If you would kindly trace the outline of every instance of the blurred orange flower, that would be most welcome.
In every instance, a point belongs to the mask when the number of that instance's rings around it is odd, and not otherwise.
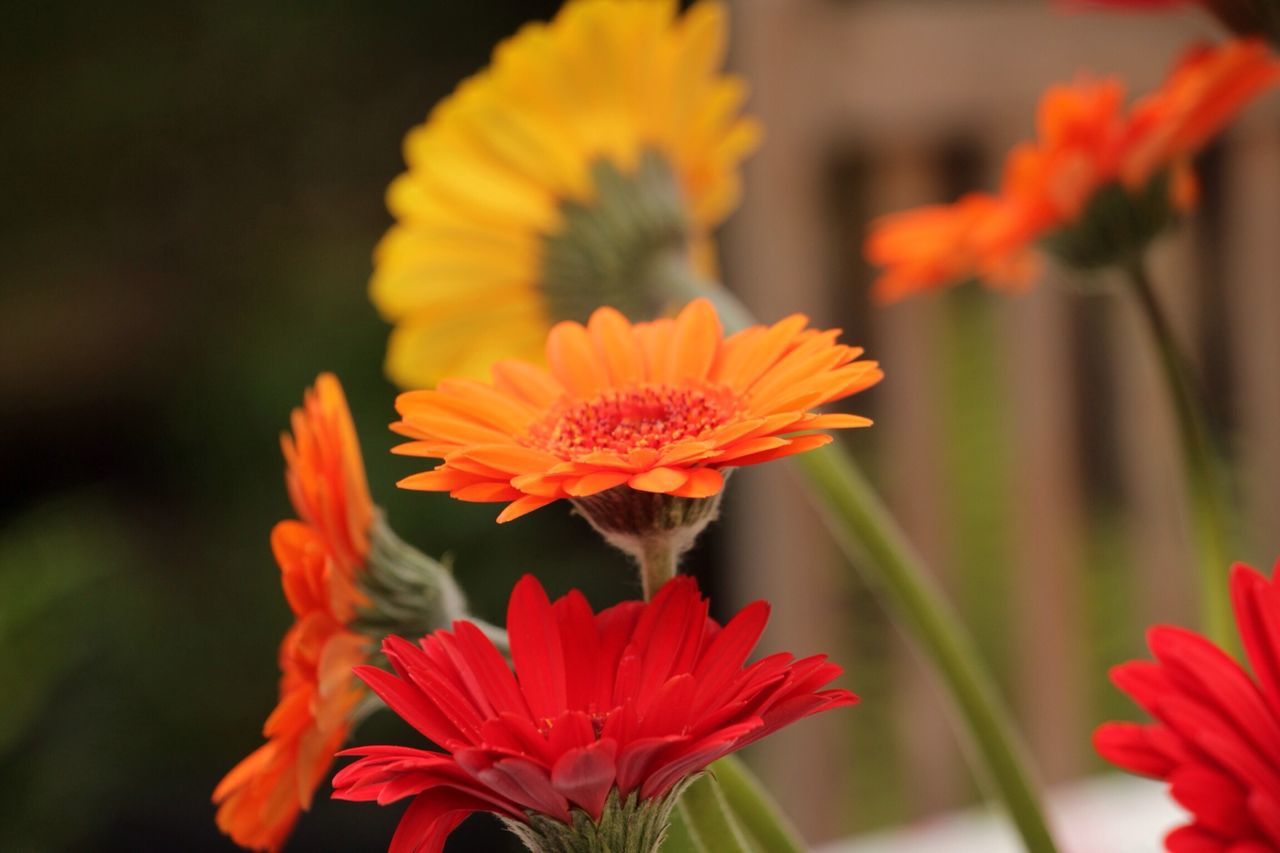
[[[1184,212],[1194,207],[1197,193],[1189,159],[1219,133],[1248,101],[1280,81],[1280,64],[1261,41],[1248,39],[1213,47],[1195,47],[1179,62],[1160,89],[1124,109],[1124,89],[1117,80],[1086,80],[1050,88],[1039,103],[1036,140],[1018,145],[1009,155],[998,195],[969,195],[953,205],[935,205],[884,216],[873,222],[865,247],[867,259],[884,270],[874,285],[874,296],[881,303],[977,277],[991,287],[1007,289],[1029,285],[1038,266],[1036,242],[1055,239],[1093,217],[1114,216],[1117,198],[1129,228],[1099,227],[1087,235],[1093,238],[1130,240],[1130,244],[1100,246],[1081,252],[1078,236],[1066,257],[1075,264],[1102,265],[1120,251],[1135,251],[1166,223],[1173,211]],[[1147,193],[1157,192],[1154,206]]]
[[[562,498],[583,498],[619,487],[686,498],[706,498],[720,493],[723,469],[762,462],[813,449],[832,439],[813,430],[868,426],[869,419],[849,414],[817,414],[808,410],[866,389],[883,378],[877,363],[858,359],[863,350],[835,343],[838,332],[807,329],[807,318],[795,314],[770,327],[755,326],[726,338],[711,303],[696,299],[675,318],[633,325],[612,307],[595,310],[587,325],[564,321],[552,328],[545,347],[549,370],[515,359],[496,364],[493,384],[464,379],[447,379],[434,390],[404,392],[396,401],[402,420],[392,428],[413,440],[396,448],[400,454],[444,459],[435,469],[401,480],[404,488],[448,492],[460,500],[510,503],[497,519],[505,522]]]
[[[374,513],[352,420],[340,384],[331,374],[322,374],[292,417],[292,435],[282,435],[288,493],[300,520],[280,521],[272,531],[271,547],[281,570],[282,588],[296,620],[280,644],[280,700],[262,730],[268,741],[232,769],[214,790],[218,826],[242,847],[273,852],[282,846],[301,811],[306,809],[348,733],[354,708],[367,693],[351,673],[354,666],[367,663],[369,640],[348,627],[363,599],[356,582],[365,565]]]

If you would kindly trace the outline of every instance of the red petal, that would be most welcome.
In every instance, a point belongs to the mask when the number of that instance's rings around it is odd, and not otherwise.
[[[1094,732],[1093,743],[1096,751],[1106,760],[1130,772],[1154,778],[1165,778],[1175,767],[1163,753],[1153,748],[1148,737],[1148,727],[1133,723],[1114,722],[1102,725]]]
[[[1215,833],[1231,838],[1243,838],[1251,834],[1252,824],[1245,803],[1244,792],[1231,778],[1202,765],[1192,765],[1175,770],[1170,776],[1170,794],[1173,799],[1191,812],[1199,823]]]
[[[1196,826],[1186,826],[1175,830],[1167,835],[1165,839],[1165,849],[1171,853],[1235,853],[1235,848],[1228,848],[1216,837]]]
[[[520,686],[535,718],[556,718],[566,709],[566,686],[565,661],[558,624],[544,589],[532,575],[525,575],[514,588],[510,601],[507,621],[512,656]]]
[[[410,805],[402,817],[388,849],[388,853],[442,853],[447,836],[467,817],[474,812],[488,809],[485,803],[467,794],[449,789],[443,789],[419,796]]]
[[[547,770],[524,758],[505,758],[496,762],[488,769],[479,772],[476,777],[496,791],[530,809],[566,822],[569,818],[568,804],[565,798],[553,788]]]
[[[587,709],[595,698],[599,648],[600,641],[595,617],[587,600],[580,592],[574,590],[555,602],[553,608],[563,642],[566,672],[566,699],[568,707],[575,709]]]
[[[1217,710],[1258,750],[1269,754],[1276,763],[1280,763],[1280,725],[1254,683],[1235,661],[1205,638],[1184,629],[1167,628],[1154,630],[1150,634],[1151,647],[1171,678],[1184,691]]]
[[[1230,582],[1231,596],[1239,630],[1248,659],[1273,708],[1280,708],[1280,591],[1259,573],[1248,566],[1239,563],[1233,567]]]
[[[447,748],[465,741],[464,736],[435,705],[431,700],[414,687],[386,672],[373,666],[360,666],[353,670],[394,712],[429,739]]]
[[[770,611],[769,605],[763,601],[757,601],[746,606],[728,622],[712,641],[695,666],[694,673],[698,686],[694,701],[695,713],[699,713],[717,698],[723,698],[722,691],[741,671],[742,666],[757,643],[767,623]]]
[[[454,624],[453,641],[480,689],[498,713],[507,712],[527,716],[529,712],[523,695],[507,664],[491,640],[470,622],[460,621]]]
[[[617,743],[610,739],[603,739],[590,745],[568,751],[557,761],[552,770],[551,783],[557,791],[582,808],[595,820],[599,820],[607,797],[616,777],[615,761],[617,750]]]

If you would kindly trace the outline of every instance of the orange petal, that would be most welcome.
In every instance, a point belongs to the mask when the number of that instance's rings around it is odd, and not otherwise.
[[[712,468],[700,468],[689,471],[689,480],[681,487],[671,492],[672,495],[688,498],[706,498],[719,493],[724,483],[724,478],[719,470]]]
[[[560,460],[547,452],[514,444],[491,444],[464,448],[459,455],[467,459],[474,460],[497,470],[517,474],[545,471],[557,464]],[[450,464],[454,461],[450,456]]]
[[[669,359],[667,373],[669,381],[706,378],[717,355],[723,336],[722,327],[714,309],[708,300],[700,298],[689,303],[676,317],[675,330],[668,355]]]
[[[650,323],[634,326],[634,333],[644,355],[647,379],[652,382],[662,382],[669,381],[668,368],[670,348],[676,324],[669,318],[661,318]]]
[[[713,457],[711,461],[718,465],[735,464],[735,460],[787,446],[790,442],[786,439],[775,436],[766,436],[741,441],[728,448],[721,453]]]
[[[578,323],[566,321],[557,324],[550,330],[546,347],[548,363],[553,375],[564,387],[578,395],[591,396],[608,385],[607,377],[599,364],[586,329]]]
[[[440,467],[432,470],[411,475],[398,481],[396,485],[400,488],[415,490],[434,491],[452,491],[477,482],[477,476],[449,468]]]
[[[531,496],[524,496],[512,502],[497,517],[497,523],[504,523],[522,516],[553,502],[556,499]]]
[[[543,473],[535,473],[518,476],[511,480],[511,486],[520,493],[534,496],[552,498],[562,497],[564,493],[560,479],[549,477]],[[520,495],[512,495],[508,500],[514,499]]]
[[[574,497],[586,497],[625,484],[632,476],[626,472],[597,472],[582,477],[565,485],[565,492]]]
[[[564,388],[550,373],[538,366],[522,361],[511,359],[495,363],[492,368],[495,386],[511,394],[519,396],[528,402],[540,408],[547,408],[564,394]]]
[[[831,435],[824,433],[804,435],[789,440],[787,446],[737,459],[732,464],[736,466],[743,466],[761,463],[812,450],[830,443],[833,439]]]
[[[638,490],[659,493],[670,493],[682,487],[689,480],[689,474],[685,471],[673,468],[659,467],[632,476],[628,482],[631,487]]]
[[[796,336],[803,331],[809,319],[803,314],[793,314],[770,327],[761,334],[748,336],[749,329],[734,335],[725,342],[724,365],[718,373],[718,379],[736,389],[744,389],[750,386],[793,346]]]
[[[645,370],[643,354],[628,321],[620,312],[610,307],[604,307],[593,312],[588,324],[588,331],[599,359],[605,366],[611,380],[614,385],[643,381]]]
[[[465,486],[451,492],[451,497],[459,500],[471,502],[498,502],[515,500],[521,497],[522,493],[507,483],[493,482],[482,482]]]
[[[868,427],[874,423],[871,419],[858,415],[843,413],[829,413],[818,415],[801,425],[803,429],[835,429]]]

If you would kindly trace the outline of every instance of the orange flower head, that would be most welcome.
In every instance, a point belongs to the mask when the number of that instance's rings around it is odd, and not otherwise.
[[[369,639],[349,628],[363,597],[355,583],[368,558],[370,530],[374,515],[354,429],[341,387],[335,377],[325,373],[306,394],[304,406],[293,413],[291,434],[281,439],[287,464],[286,485],[300,520],[281,521],[273,530],[270,543],[281,572],[282,588],[296,620],[281,642],[279,702],[264,726],[265,743],[231,770],[214,791],[218,826],[243,848],[272,851],[280,849],[302,810],[306,809],[348,733],[355,708],[366,693],[351,669],[368,661]]]
[[[1189,161],[1251,100],[1280,81],[1280,64],[1259,40],[1249,39],[1192,49],[1161,88],[1125,110],[1123,86],[1116,80],[1088,80],[1048,89],[1037,112],[1037,139],[1017,146],[1009,155],[998,195],[970,194],[954,204],[925,207],[876,219],[864,247],[869,261],[884,268],[873,293],[882,302],[976,278],[993,287],[1007,289],[1028,283],[1037,269],[1036,250],[1048,248],[1070,265],[1082,268],[1103,267],[1142,246],[1195,204],[1197,192]]]
[[[495,364],[492,384],[463,379],[445,380],[434,390],[404,392],[396,401],[401,420],[392,428],[412,441],[395,448],[398,453],[444,460],[435,469],[403,479],[402,488],[448,492],[460,500],[509,503],[497,520],[507,521],[562,498],[578,501],[622,489],[695,500],[719,495],[727,468],[762,462],[813,449],[831,440],[815,430],[868,426],[871,421],[851,414],[816,414],[810,409],[871,387],[883,376],[876,362],[858,359],[863,350],[835,343],[839,330],[821,332],[807,328],[807,318],[795,314],[770,327],[755,326],[726,338],[711,303],[700,298],[674,317],[634,325],[612,308],[597,309],[586,325],[565,321],[552,328],[546,344],[547,369],[517,360]]]
[[[1158,172],[1188,160],[1223,130],[1248,102],[1280,82],[1280,64],[1261,39],[1239,39],[1215,48],[1203,45],[1192,48],[1175,67],[1161,88],[1138,102],[1131,113],[1128,144],[1122,169],[1123,181],[1131,188],[1142,185]]]
[[[1018,215],[1010,218],[1016,223],[1009,239],[1023,242],[1042,231],[1079,216],[1097,188],[1114,179],[1121,154],[1120,145],[1125,130],[1122,109],[1124,94],[1123,86],[1116,80],[1095,81],[1084,79],[1075,84],[1050,87],[1042,98],[1037,115],[1038,141],[1015,147],[1007,160],[1001,195],[1018,209]]]

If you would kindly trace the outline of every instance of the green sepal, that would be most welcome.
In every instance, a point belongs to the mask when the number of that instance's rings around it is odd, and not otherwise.
[[[672,295],[652,292],[653,268],[666,263],[672,255],[683,259],[689,252],[692,234],[683,194],[665,155],[646,150],[633,172],[625,173],[607,159],[596,160],[589,173],[594,195],[587,201],[566,201],[560,206],[561,228],[543,239],[541,268],[538,278],[550,319],[585,322],[596,308],[608,304],[635,321],[652,319],[668,308]]]
[[[543,814],[530,812],[525,822],[503,817],[503,823],[534,853],[657,853],[663,846],[673,809],[681,795],[697,776],[683,781],[659,800],[643,800],[634,792],[623,800],[616,789],[610,792],[599,821],[594,821],[586,812],[576,808],[571,811],[571,823],[565,823]]]
[[[1170,199],[1170,178],[1167,172],[1155,177],[1138,191],[1130,191],[1119,183],[1111,183],[1096,192],[1085,208],[1072,224],[1054,231],[1040,240],[1040,246],[1068,266],[1077,270],[1094,271],[1118,265],[1139,254],[1157,237],[1177,221],[1178,214]]]

